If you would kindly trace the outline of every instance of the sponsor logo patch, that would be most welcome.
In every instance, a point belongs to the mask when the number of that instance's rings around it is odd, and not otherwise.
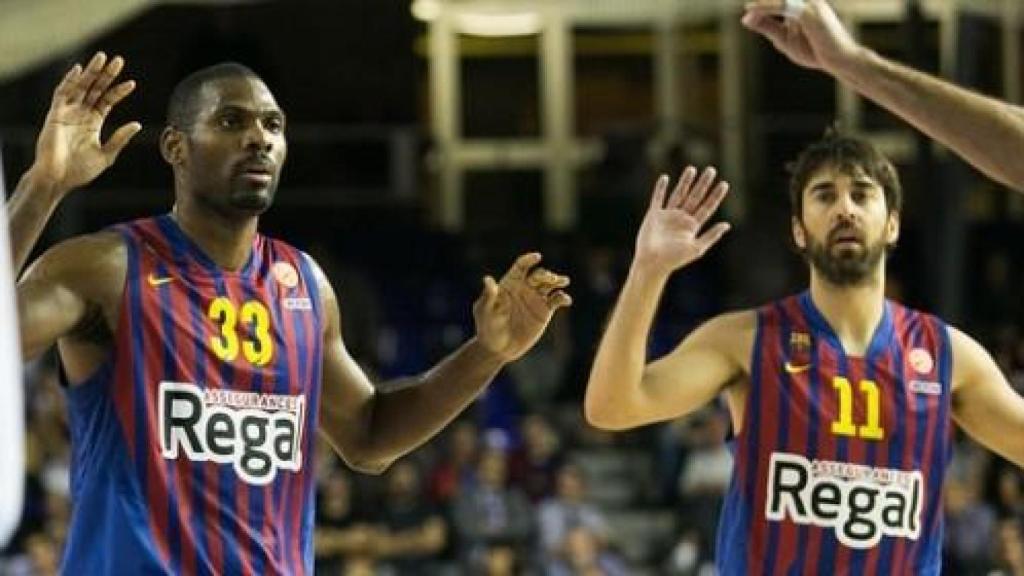
[[[164,458],[174,460],[183,455],[192,461],[211,461],[221,464],[231,464],[241,480],[254,485],[268,485],[275,479],[278,470],[300,471],[302,463],[301,443],[305,412],[305,397],[229,390],[205,390],[191,383],[161,382],[159,386],[159,423],[161,451]]]
[[[811,461],[801,455],[777,452],[771,455],[767,479],[766,518],[778,522],[788,520],[799,525],[809,525],[834,529],[837,539],[850,548],[865,549],[875,547],[883,536],[898,537],[917,540],[920,535],[922,504],[925,498],[923,476],[920,471],[906,471],[841,462],[818,460]]]

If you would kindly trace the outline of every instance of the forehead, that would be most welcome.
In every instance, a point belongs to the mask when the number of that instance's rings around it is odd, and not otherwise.
[[[273,95],[263,81],[256,77],[244,76],[232,76],[211,80],[203,84],[198,95],[198,107],[202,113],[208,114],[222,109],[230,107],[256,111],[281,111]]]

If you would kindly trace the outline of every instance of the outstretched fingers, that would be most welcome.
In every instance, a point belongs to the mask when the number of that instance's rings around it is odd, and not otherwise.
[[[726,222],[719,222],[699,236],[696,240],[699,253],[702,255],[719,242],[724,235],[731,229],[731,225]]]
[[[516,280],[522,280],[526,279],[533,267],[537,265],[542,260],[542,255],[537,252],[529,252],[518,257],[503,279]]]
[[[713,167],[707,167],[702,173],[683,203],[681,208],[688,213],[694,214],[703,201],[715,180],[717,176],[717,170]]]
[[[730,186],[728,182],[722,181],[717,184],[711,192],[704,200],[701,205],[697,207],[693,213],[694,217],[700,225],[705,224],[717,210],[728,194]]]
[[[95,80],[90,88],[83,101],[84,104],[91,107],[96,105],[101,99],[122,70],[124,65],[124,59],[119,56],[114,56],[97,74]]]
[[[141,124],[137,122],[130,122],[118,128],[103,146],[103,151],[107,158],[111,164],[130,141],[142,128]]]
[[[657,179],[653,192],[649,209],[654,210],[663,209],[665,204],[665,198],[670,180],[668,176],[663,174]]]
[[[666,205],[666,209],[676,209],[683,205],[697,176],[697,169],[692,166],[687,166],[681,174],[679,179]]]
[[[98,112],[105,117],[114,106],[134,91],[136,84],[133,80],[128,80],[120,83],[110,89],[105,91],[98,103],[96,105]]]

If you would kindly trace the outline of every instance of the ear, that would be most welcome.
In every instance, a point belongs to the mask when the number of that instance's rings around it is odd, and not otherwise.
[[[185,156],[185,141],[184,134],[179,130],[171,126],[166,126],[163,130],[160,137],[160,152],[165,161],[173,166],[181,164]]]
[[[801,250],[805,250],[807,247],[806,231],[800,219],[795,216],[791,216],[791,223],[794,245]]]
[[[896,246],[900,233],[900,213],[896,211],[892,211],[887,215],[886,228],[886,242],[888,246]]]

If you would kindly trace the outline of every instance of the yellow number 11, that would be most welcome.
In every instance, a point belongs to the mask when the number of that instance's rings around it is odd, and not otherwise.
[[[880,425],[880,393],[878,385],[873,380],[860,380],[859,388],[867,403],[866,418],[867,422],[861,426],[856,426],[853,421],[853,386],[847,378],[838,376],[833,378],[833,387],[839,392],[839,419],[832,422],[831,430],[834,434],[842,436],[858,437],[871,440],[884,440],[884,431]]]

